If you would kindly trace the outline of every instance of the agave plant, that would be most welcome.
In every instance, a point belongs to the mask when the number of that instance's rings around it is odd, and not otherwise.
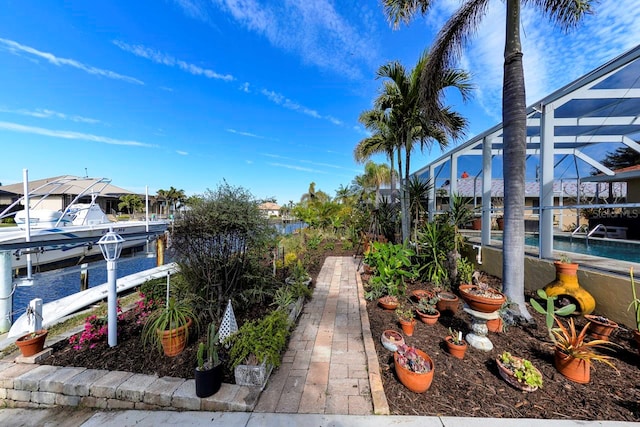
[[[579,333],[577,333],[573,318],[569,319],[568,326],[565,326],[558,318],[554,316],[556,322],[558,327],[551,330],[555,338],[555,345],[558,350],[567,355],[590,362],[595,361],[601,362],[606,364],[618,371],[614,364],[610,361],[613,357],[596,353],[594,348],[620,347],[614,343],[608,341],[596,339],[587,342],[585,339],[590,322],[587,323]]]

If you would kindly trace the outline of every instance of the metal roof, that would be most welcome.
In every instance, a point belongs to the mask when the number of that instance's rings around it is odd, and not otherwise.
[[[560,156],[575,156],[600,171],[604,176],[613,177],[614,172],[602,164],[587,151],[595,145],[621,143],[640,152],[640,146],[637,141],[640,140],[640,45],[639,45],[551,94],[527,108],[527,155],[539,155],[541,140],[541,111],[545,108],[554,110],[553,127],[554,152],[556,163]],[[500,123],[460,145],[415,172],[414,175],[421,176],[428,173],[430,166],[438,166],[446,162],[453,156],[475,155],[482,156],[482,147],[485,140],[492,144],[492,155],[502,155],[503,141],[503,129]]]

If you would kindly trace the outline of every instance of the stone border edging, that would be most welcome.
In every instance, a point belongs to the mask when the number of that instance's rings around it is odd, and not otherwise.
[[[380,372],[380,367],[371,331],[364,295],[364,291],[359,272],[356,267],[356,280],[358,287],[359,306],[360,312],[363,339],[365,350],[367,356],[368,374],[374,410],[374,414],[379,415],[389,415],[390,413],[387,399],[385,395]],[[357,260],[356,256],[353,261]]]

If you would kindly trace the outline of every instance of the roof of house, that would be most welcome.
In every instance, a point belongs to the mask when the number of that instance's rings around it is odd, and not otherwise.
[[[609,185],[612,184],[612,192],[613,197],[626,197],[627,191],[627,184],[624,182],[616,182],[612,183],[602,182],[598,183],[594,182],[580,182],[579,186],[577,180],[565,180],[561,181],[554,181],[553,190],[555,196],[570,197],[577,197],[579,187],[580,197],[595,197],[596,194],[608,196],[609,192]],[[457,182],[457,191],[458,195],[466,197],[482,197],[482,178],[460,178]],[[540,193],[539,181],[529,181],[525,183],[525,197],[538,197]],[[504,197],[504,183],[502,179],[493,179],[491,187],[491,197]],[[438,188],[444,190],[449,194],[450,186],[448,180],[446,184]]]
[[[29,192],[41,187],[38,193],[46,193],[51,192],[51,195],[78,195],[85,191],[97,179],[91,178],[82,178],[70,175],[64,175],[60,176],[30,181],[29,182]],[[126,194],[137,194],[128,190],[109,184],[107,184],[99,193],[100,196],[107,197],[119,197]],[[24,183],[20,183],[0,186],[0,192],[5,192],[23,196]],[[57,181],[62,181],[65,183],[61,185],[52,184]],[[96,192],[104,185],[100,184],[95,187]]]
[[[266,202],[259,205],[259,209],[264,210],[280,210],[280,206],[278,204],[271,202]]]

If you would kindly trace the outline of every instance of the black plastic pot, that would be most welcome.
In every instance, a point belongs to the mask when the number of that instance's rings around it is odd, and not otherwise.
[[[196,395],[201,398],[206,398],[216,393],[220,389],[222,382],[223,374],[222,369],[224,365],[220,364],[213,368],[201,371],[196,368],[195,371],[195,379]]]

